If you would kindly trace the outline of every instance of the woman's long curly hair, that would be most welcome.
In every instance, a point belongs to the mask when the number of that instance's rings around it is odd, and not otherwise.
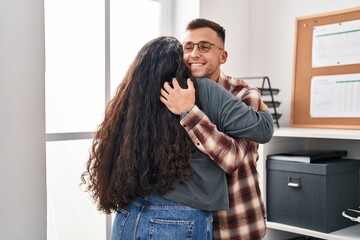
[[[146,196],[152,193],[162,194],[170,190],[175,180],[184,179],[192,175],[191,160],[191,152],[196,148],[179,122],[179,116],[172,114],[160,100],[160,90],[165,82],[171,82],[175,76],[183,88],[187,88],[186,81],[190,76],[190,72],[183,61],[183,51],[180,42],[172,37],[159,37],[147,43],[138,53],[135,59],[129,68],[113,99],[107,105],[104,119],[96,132],[85,171],[81,177],[82,182],[97,204],[98,209],[106,213],[110,213],[129,203],[137,196]],[[197,84],[192,78],[195,88]]]

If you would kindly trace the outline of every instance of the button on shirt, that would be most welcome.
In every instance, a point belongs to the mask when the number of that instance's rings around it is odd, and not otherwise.
[[[214,221],[213,224],[213,239],[240,240],[253,240],[260,239],[264,236],[266,231],[265,218],[265,208],[261,196],[259,185],[259,176],[256,168],[258,157],[258,144],[249,140],[237,138],[232,138],[219,131],[213,123],[206,116],[201,118],[201,122],[197,126],[196,131],[191,131],[187,130],[190,137],[198,149],[209,156],[212,160],[226,172],[229,195],[229,210],[223,211],[213,212]],[[259,90],[253,87],[243,80],[233,78],[221,73],[218,83],[243,102],[257,111],[259,107],[261,96]],[[203,115],[204,113],[197,109],[192,114],[196,114]],[[187,117],[180,121],[186,125]]]

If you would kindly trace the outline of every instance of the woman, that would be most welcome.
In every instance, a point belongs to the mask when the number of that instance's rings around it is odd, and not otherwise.
[[[96,202],[99,210],[106,213],[117,212],[113,227],[112,240],[119,239],[212,239],[212,210],[223,210],[228,208],[228,194],[225,173],[205,155],[196,149],[184,129],[179,123],[179,116],[172,114],[160,100],[160,89],[165,85],[168,90],[169,84],[175,77],[182,88],[191,88],[195,89],[196,99],[192,111],[201,108],[222,131],[238,137],[236,129],[267,127],[272,121],[270,114],[255,112],[209,79],[193,80],[183,60],[183,51],[180,42],[172,37],[159,37],[145,44],[136,57],[118,88],[116,94],[107,106],[104,120],[96,132],[86,170],[81,179]]]

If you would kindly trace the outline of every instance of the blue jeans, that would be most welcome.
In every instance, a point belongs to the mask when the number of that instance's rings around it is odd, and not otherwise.
[[[212,240],[212,215],[210,211],[203,211],[179,204],[170,200],[155,196],[150,196],[145,198],[141,198],[139,197],[125,207],[118,210],[113,224],[111,240],[146,240]]]

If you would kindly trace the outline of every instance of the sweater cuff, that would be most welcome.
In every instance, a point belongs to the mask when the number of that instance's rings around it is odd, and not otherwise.
[[[191,110],[185,117],[180,120],[180,124],[184,127],[184,129],[188,132],[196,126],[201,120],[205,115],[206,114],[202,111],[195,105]]]

